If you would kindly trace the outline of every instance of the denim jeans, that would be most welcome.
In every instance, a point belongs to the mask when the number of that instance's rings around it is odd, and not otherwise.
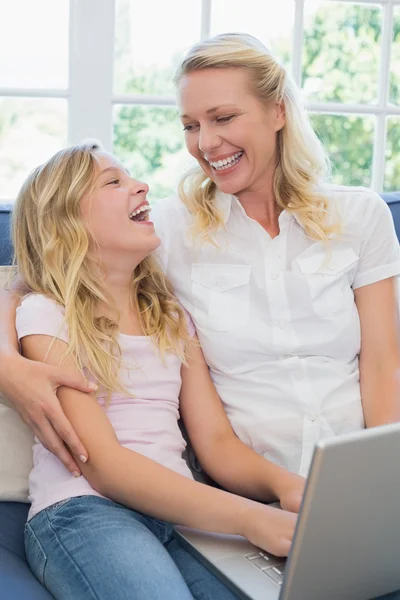
[[[238,598],[198,561],[182,547],[173,534],[173,528],[170,524],[144,515],[112,501],[94,496],[81,496],[58,503],[40,512],[25,525],[25,543],[28,562],[34,574],[57,600],[173,600],[233,600]]]
[[[192,600],[233,600],[238,598],[180,545],[173,535],[173,528],[169,523],[148,517],[109,500],[93,496],[83,496],[58,503],[42,511],[27,523],[25,529],[26,554],[31,568],[38,580],[59,600]],[[400,600],[398,592],[381,598],[378,600]]]

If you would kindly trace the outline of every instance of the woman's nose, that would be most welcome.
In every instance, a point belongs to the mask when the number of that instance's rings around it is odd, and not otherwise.
[[[198,144],[199,148],[202,153],[206,154],[208,153],[220,145],[220,139],[214,130],[210,127],[204,127],[200,129]]]

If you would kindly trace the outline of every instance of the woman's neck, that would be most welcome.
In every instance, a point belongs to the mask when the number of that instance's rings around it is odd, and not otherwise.
[[[272,189],[265,189],[258,191],[244,191],[237,195],[237,196],[247,215],[252,219],[256,221],[268,232],[271,237],[276,237],[279,233],[279,226],[278,222],[279,216],[282,210],[278,205],[275,199]]]

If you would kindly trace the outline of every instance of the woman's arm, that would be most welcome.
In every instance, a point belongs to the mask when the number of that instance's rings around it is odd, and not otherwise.
[[[257,545],[278,555],[287,555],[293,534],[296,518],[294,514],[265,506],[194,481],[167,468],[148,458],[121,446],[105,413],[93,396],[63,387],[57,391],[65,413],[89,452],[89,460],[82,468],[83,474],[92,486],[105,496],[148,515],[175,523],[206,530],[244,535]],[[35,360],[47,361],[54,365],[59,365],[66,348],[65,343],[58,340],[50,347],[52,339],[42,335],[30,335],[22,340],[24,354]],[[72,359],[68,359],[62,363],[72,375],[77,371]]]
[[[365,421],[367,428],[400,420],[400,344],[399,311],[397,288],[397,278],[393,277],[355,289],[355,299],[360,318],[361,328],[360,376],[361,394]]]
[[[72,375],[62,369],[29,360],[21,356],[18,351],[18,342],[15,326],[16,310],[21,298],[18,290],[10,292],[0,289],[0,390],[10,399],[24,421],[47,449],[56,455],[68,470],[72,473],[80,473],[80,468],[72,455],[87,457],[87,452],[63,412],[56,394],[58,387],[62,385],[72,387],[83,392],[89,392],[93,389],[81,374]]]
[[[261,456],[237,438],[231,426],[211,378],[202,351],[195,341],[189,347],[187,365],[182,367],[182,386],[180,398],[180,411],[196,455],[206,473],[226,489],[238,494],[266,502],[279,500],[283,508],[296,512],[299,511],[305,484],[305,479],[299,475],[291,473]]]

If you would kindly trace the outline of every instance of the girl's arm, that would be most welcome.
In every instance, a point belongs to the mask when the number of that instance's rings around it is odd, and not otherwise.
[[[355,289],[355,299],[359,314],[361,327],[360,377],[361,393],[365,421],[367,428],[400,420],[400,349],[399,308],[397,290],[397,278],[392,277]]]
[[[28,360],[20,355],[18,349],[18,343],[15,326],[16,310],[22,296],[17,292],[8,292],[0,289],[0,390],[10,399],[24,421],[47,449],[56,455],[63,464],[72,473],[81,471],[71,453],[77,457],[86,456],[87,452],[63,412],[56,394],[56,390],[60,385],[69,386],[88,393],[93,389],[80,374],[72,375],[59,368]]]
[[[89,453],[89,460],[81,469],[92,487],[105,496],[145,514],[174,523],[211,531],[244,535],[257,545],[278,555],[287,555],[293,534],[296,518],[294,514],[257,503],[194,481],[169,469],[142,455],[121,446],[105,413],[93,396],[63,387],[57,391],[64,411]],[[22,339],[23,353],[31,359],[49,362],[58,366],[66,349],[66,343],[58,340],[51,345],[52,338],[42,335],[31,335]],[[72,375],[76,375],[76,368],[72,359],[68,359],[62,363]]]
[[[305,478],[288,471],[261,456],[237,438],[231,426],[211,378],[202,352],[195,340],[189,347],[187,365],[182,367],[182,386],[180,398],[180,411],[196,455],[206,473],[226,489],[238,494],[266,502],[279,500],[283,508],[295,512],[299,511],[305,484]]]

